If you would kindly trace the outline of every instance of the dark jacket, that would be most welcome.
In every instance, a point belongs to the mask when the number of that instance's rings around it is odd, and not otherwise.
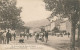
[[[48,37],[48,33],[49,32],[45,31],[45,37]]]
[[[16,34],[14,32],[13,36],[16,37]]]
[[[7,38],[11,38],[11,33],[7,32],[6,36]]]

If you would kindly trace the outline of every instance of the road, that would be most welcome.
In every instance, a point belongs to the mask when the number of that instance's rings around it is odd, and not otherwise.
[[[24,39],[24,43],[19,43],[19,41],[20,37],[16,37],[16,40],[9,41],[11,42],[8,44],[6,44],[2,45],[1,43],[0,48],[1,46],[0,50],[57,50],[57,49],[50,47],[46,45],[42,45],[45,43],[46,44],[45,42],[42,42],[38,40],[38,43],[35,43],[34,38],[34,37],[28,39],[28,41],[26,36]]]

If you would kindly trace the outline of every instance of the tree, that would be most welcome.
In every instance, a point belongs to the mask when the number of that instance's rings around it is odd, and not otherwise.
[[[78,40],[77,38],[78,43],[78,47],[80,47],[80,43],[79,45],[80,41],[80,22],[78,25]]]
[[[16,7],[16,0],[0,0],[0,23],[1,27],[5,29],[6,28],[10,28],[14,29],[18,27],[23,25],[23,21],[21,19],[20,15],[22,7]]]
[[[53,12],[53,14],[57,14],[55,15],[60,14],[58,15],[62,14],[61,18],[65,18],[65,17],[69,18],[70,21],[72,26],[71,31],[72,29],[71,34],[71,50],[75,50],[75,31],[76,25],[79,20],[80,6],[79,7],[80,3],[79,0],[44,0],[44,1],[46,4],[46,9]]]

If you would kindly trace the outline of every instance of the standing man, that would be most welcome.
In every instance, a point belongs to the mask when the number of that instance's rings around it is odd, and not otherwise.
[[[16,37],[16,35],[15,31],[13,35],[14,37],[14,41]]]
[[[6,31],[4,31],[2,35],[4,39],[3,38],[3,43],[6,44]]]
[[[25,34],[26,36],[25,31],[23,34],[23,35],[25,39]]]
[[[4,36],[2,31],[0,34],[1,42],[1,44],[4,44]]]
[[[26,35],[27,37],[27,41],[29,38],[29,33],[27,33]]]
[[[37,40],[39,39],[39,33],[37,32],[35,32],[35,41],[37,44]]]
[[[44,39],[44,33],[42,32],[40,34],[41,40],[43,43]]]
[[[9,43],[11,36],[9,29],[6,35],[7,40],[7,44],[9,44]]]
[[[70,34],[68,31],[68,36],[69,38]]]
[[[46,44],[48,40],[48,31],[45,31],[45,34]]]
[[[12,34],[10,32],[10,41],[12,41]]]

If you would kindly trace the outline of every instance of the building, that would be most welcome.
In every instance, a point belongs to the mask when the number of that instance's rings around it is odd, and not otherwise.
[[[51,25],[50,30],[51,32],[53,30],[55,26],[55,22],[51,22],[51,23],[50,27]]]
[[[57,24],[55,23],[57,27],[58,27],[60,31],[65,31],[71,33],[71,24],[69,20],[68,19],[66,20],[60,19],[58,23],[57,21]]]
[[[50,27],[51,25],[51,30],[50,28],[51,32],[54,28],[55,27],[56,27],[61,31],[65,31],[71,33],[71,24],[69,20],[67,19],[69,18],[56,18],[56,16],[54,17],[57,19],[50,18],[49,20],[51,23]],[[52,21],[52,19],[53,19],[53,20]]]
[[[66,22],[62,22],[61,24],[60,22],[60,31],[66,31],[67,27],[66,29]]]
[[[66,23],[66,31],[70,33],[71,33],[71,24],[69,20],[67,20]]]
[[[51,25],[50,24],[45,26],[45,31],[50,31],[51,29]]]
[[[49,24],[50,28],[50,31],[52,31],[56,25],[57,22],[54,22],[58,20],[58,17],[56,16],[52,17],[49,17],[48,19],[50,22],[50,26]]]

